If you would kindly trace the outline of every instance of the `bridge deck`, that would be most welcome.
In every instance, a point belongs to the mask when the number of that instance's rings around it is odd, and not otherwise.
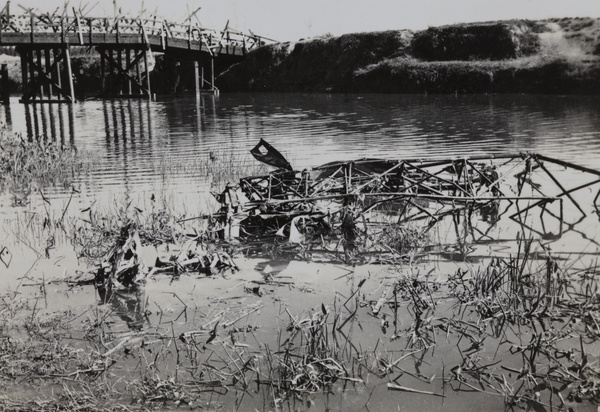
[[[60,14],[37,14],[30,9],[27,15],[11,15],[8,3],[0,12],[0,46],[15,46],[21,57],[23,93],[22,103],[40,103],[60,101],[75,102],[75,90],[69,50],[71,46],[95,47],[101,56],[101,68],[102,94],[109,95],[130,96],[134,94],[149,98],[152,94],[150,84],[149,51],[158,51],[175,55],[194,62],[196,94],[208,83],[213,93],[219,93],[213,81],[215,76],[214,61],[216,56],[241,56],[270,40],[251,34],[246,34],[226,27],[221,31],[204,28],[191,22],[191,15],[184,24],[173,23],[157,17],[147,18],[114,17],[87,17],[73,8],[73,17],[69,17],[66,9]],[[210,62],[210,81],[205,80],[203,73],[200,79],[199,64],[202,60]],[[238,59],[222,59],[228,61]]]
[[[3,33],[0,39],[0,46],[23,46],[30,45],[37,48],[44,47],[55,47],[67,44],[74,46],[112,46],[127,45],[135,48],[135,44],[141,47],[149,46],[154,52],[164,52],[170,49],[195,51],[218,55],[232,55],[241,56],[245,55],[249,50],[239,43],[227,43],[221,44],[211,47],[203,42],[195,40],[190,41],[176,38],[164,39],[159,36],[148,36],[145,40],[142,35],[127,34],[123,35],[109,34],[98,34],[86,35],[84,40],[81,43],[79,36],[71,34],[63,36],[59,34],[41,34],[37,33],[33,35],[20,33]]]
[[[164,51],[171,49],[205,52],[214,55],[243,55],[249,51],[260,46],[269,40],[252,34],[251,35],[227,28],[222,31],[204,28],[197,25],[173,23],[155,18],[150,19],[117,17],[113,18],[85,17],[81,16],[69,17],[63,16],[33,15],[26,16],[3,13],[0,17],[0,46],[56,46],[60,45],[101,46],[137,45],[151,47],[153,51]]]

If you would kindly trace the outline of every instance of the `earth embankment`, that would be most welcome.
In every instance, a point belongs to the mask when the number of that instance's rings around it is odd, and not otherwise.
[[[331,92],[452,93],[600,93],[600,18],[565,18],[539,21],[517,20],[453,25],[433,28],[416,32],[405,30],[349,34],[338,37],[326,36],[296,42],[277,43],[263,47],[249,54],[246,60],[231,67],[217,78],[217,85],[223,91]]]

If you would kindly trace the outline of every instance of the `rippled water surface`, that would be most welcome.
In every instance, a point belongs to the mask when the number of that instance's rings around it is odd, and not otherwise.
[[[0,108],[0,118],[14,130],[30,137],[42,135],[47,139],[60,140],[92,154],[95,162],[91,171],[77,181],[76,186],[85,193],[133,193],[154,190],[166,181],[175,192],[188,192],[201,185],[192,169],[187,170],[186,164],[207,157],[210,152],[215,156],[227,156],[231,153],[252,161],[247,151],[263,138],[280,150],[297,169],[334,160],[370,157],[398,159],[415,158],[444,158],[456,156],[510,154],[529,151],[541,153],[594,168],[600,163],[600,105],[595,97],[574,96],[476,95],[472,96],[275,94],[227,94],[217,98],[203,95],[199,102],[194,98],[166,99],[152,102],[135,100],[87,101],[72,105],[22,105],[16,102]]]

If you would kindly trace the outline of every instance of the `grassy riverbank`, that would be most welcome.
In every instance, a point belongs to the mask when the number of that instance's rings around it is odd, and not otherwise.
[[[349,34],[338,37],[327,36],[266,46],[251,53],[245,61],[232,67],[217,79],[217,84],[222,91],[335,92],[422,93],[600,93],[600,19],[584,18],[565,18],[540,21],[519,20],[451,25],[415,32],[406,30]]]

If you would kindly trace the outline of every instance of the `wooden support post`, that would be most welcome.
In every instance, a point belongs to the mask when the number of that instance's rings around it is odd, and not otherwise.
[[[129,69],[131,64],[131,49],[129,46],[125,48],[126,58],[125,60],[126,64],[126,73],[129,73]],[[132,85],[131,78],[126,76],[127,93],[130,97],[132,94]]]
[[[52,64],[50,68],[50,72],[51,80],[54,86],[54,90],[57,98],[61,99],[61,57],[59,51],[55,48],[51,48],[50,52],[53,57]]]
[[[17,51],[19,53],[21,60],[22,82],[22,87],[23,95],[27,94],[29,84],[28,73],[29,73],[28,68],[28,61],[26,57],[26,51],[21,48],[18,48]]]
[[[33,64],[34,62],[34,50],[30,48],[30,49],[27,50],[27,55],[29,62],[28,69],[29,67],[29,83],[28,92],[35,96],[35,80],[36,82],[35,69]],[[27,98],[27,101],[29,101],[29,98]]]
[[[38,76],[39,95],[42,101],[45,97],[44,89],[44,85],[41,80],[42,76],[41,69],[45,66],[42,62],[42,51],[38,48],[36,51],[38,71]]]
[[[82,29],[81,25],[81,21],[79,15],[78,16],[74,7],[73,9],[73,13],[74,11],[77,27],[77,31],[79,43],[82,47],[84,45],[84,41]]]
[[[199,67],[199,63],[196,59],[194,62],[194,80],[196,97],[198,98],[200,95],[200,82]]]
[[[214,56],[211,56],[211,89],[214,94],[215,91],[215,80],[214,61]]]
[[[61,43],[64,44],[66,43],[65,32],[65,23],[64,18],[65,17],[61,18]]]
[[[62,64],[60,60],[58,60],[63,58],[61,57],[59,51],[61,49],[55,48],[54,48],[53,52],[54,56],[55,66],[55,72],[53,76],[55,80],[55,83],[58,87],[60,90],[62,87],[62,75],[61,77],[62,69],[61,71]]]
[[[152,99],[151,85],[150,78],[150,71],[148,63],[148,53],[151,53],[151,49],[149,45],[148,47],[144,54],[144,61],[145,71],[146,81],[147,95],[148,99]]]
[[[106,73],[105,68],[106,70],[106,64],[104,50],[100,48],[99,53],[100,51],[101,61],[101,93],[103,96],[106,92]]]
[[[200,86],[201,84],[201,89],[204,88],[204,81],[205,83],[204,76],[204,68],[202,65],[201,70],[201,79]]]
[[[114,70],[112,66],[108,66],[110,67],[109,74],[109,80],[107,92],[109,94],[115,94],[113,88],[115,86],[113,86],[116,81],[115,77],[116,77]],[[108,53],[108,57],[109,56],[111,60],[114,59],[115,50],[109,48]]]
[[[122,68],[122,49],[118,48],[120,49],[117,49],[117,53],[118,59],[117,58],[118,67],[121,68]],[[121,78],[119,82],[119,94],[122,94],[123,92],[123,81],[121,73],[117,73],[117,78]],[[117,38],[118,40],[118,35]]]
[[[67,79],[69,86],[70,99],[70,103],[74,103],[75,101],[75,94],[73,80],[73,76],[71,64],[69,45],[65,45],[63,51],[65,55],[66,64],[67,72]]]
[[[5,105],[9,103],[9,84],[8,71],[7,64],[2,64],[1,68],[2,84],[2,101]]]
[[[45,69],[48,77],[52,80],[51,61],[51,48],[47,48],[46,50],[45,48]],[[49,81],[47,85],[47,94],[49,99],[52,100],[53,98],[53,88],[52,81]]]
[[[35,42],[34,31],[35,33],[35,17],[33,13],[32,13],[30,17],[30,29],[31,31],[30,36],[30,40],[31,44],[34,44]]]
[[[136,58],[136,74],[139,85],[137,85],[137,93],[141,95],[143,94],[143,88],[141,87],[143,83],[143,78],[141,72],[141,70],[140,59]]]

